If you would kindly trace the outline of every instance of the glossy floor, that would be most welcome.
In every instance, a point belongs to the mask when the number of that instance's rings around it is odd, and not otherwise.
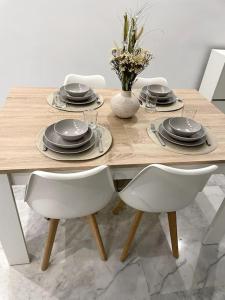
[[[102,299],[134,300],[155,299],[171,300],[182,299],[225,299],[225,239],[218,245],[203,246],[201,240],[218,207],[225,196],[225,177],[221,175],[212,176],[203,192],[199,194],[196,200],[192,205],[178,213],[178,222],[180,258],[176,261],[171,254],[167,220],[166,215],[150,214],[145,215],[138,231],[131,254],[124,264],[119,261],[122,246],[127,234],[134,210],[127,208],[117,216],[112,215],[111,211],[113,204],[104,209],[97,217],[107,252],[109,257],[107,263],[100,260],[94,243],[91,237],[88,226],[83,219],[61,221],[57,234],[50,267],[45,273],[40,271],[40,261],[47,229],[47,221],[31,211],[23,201],[24,187],[14,187],[17,202],[32,262],[31,264],[9,267],[1,247],[0,250],[0,299],[6,300],[49,299],[83,300]]]

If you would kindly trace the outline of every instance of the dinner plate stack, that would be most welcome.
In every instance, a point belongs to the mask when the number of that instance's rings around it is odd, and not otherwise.
[[[198,123],[191,119],[183,117],[175,117],[173,118],[169,118],[164,120],[160,125],[158,131],[161,137],[166,140],[174,144],[182,146],[190,147],[199,146],[205,143],[206,143],[206,133],[204,129],[201,124]]]
[[[53,124],[46,128],[43,138],[43,142],[46,149],[50,149],[51,151],[63,154],[78,154],[86,151],[91,148],[95,145],[95,136],[92,129],[83,121],[70,119],[65,119]]]
[[[160,106],[169,105],[170,105],[176,102],[176,97],[174,94],[172,90],[171,90],[167,87],[160,85],[153,84],[155,85],[151,85],[143,87],[140,93],[140,100],[145,102],[147,97],[154,98],[156,98],[156,104]]]
[[[98,100],[98,96],[94,93],[94,91],[87,86],[83,84],[77,83],[73,83],[62,86],[59,91],[60,100],[70,105],[88,105],[93,103]]]

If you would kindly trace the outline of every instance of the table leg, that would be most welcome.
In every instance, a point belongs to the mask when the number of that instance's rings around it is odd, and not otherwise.
[[[30,261],[28,254],[25,240],[17,208],[11,186],[8,175],[6,174],[1,174],[0,177],[0,239],[5,253],[7,258],[10,265],[23,264],[29,263]]]
[[[219,208],[212,222],[209,226],[208,230],[203,240],[203,244],[214,244],[219,243],[225,234],[225,197]]]
[[[116,206],[114,207],[112,211],[114,215],[115,214],[116,215],[120,213],[120,210],[121,212],[126,205],[125,202],[124,202],[120,199],[118,199],[117,202]]]

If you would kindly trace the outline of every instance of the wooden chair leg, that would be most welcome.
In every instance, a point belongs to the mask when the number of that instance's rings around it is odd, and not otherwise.
[[[57,219],[50,219],[49,221],[49,225],[47,241],[46,241],[44,253],[41,266],[41,270],[44,271],[48,269],[49,260],[51,255],[52,249],[54,242],[57,229],[59,222],[59,220]]]
[[[177,229],[176,212],[174,211],[175,212],[170,212],[166,213],[168,214],[169,227],[170,231],[171,241],[173,256],[176,258],[180,257],[179,256],[178,244]]]
[[[88,222],[91,228],[92,233],[99,251],[100,256],[102,259],[103,260],[107,260],[107,256],[104,247],[99,230],[98,225],[96,221],[95,215],[93,214],[88,216],[87,215]]]
[[[128,255],[129,249],[135,236],[135,234],[140,223],[143,213],[142,211],[137,210],[135,215],[133,223],[131,227],[131,229],[129,233],[128,238],[124,246],[120,259],[121,262],[125,261]]]
[[[59,219],[50,219],[49,222],[49,228],[48,235],[46,243],[43,257],[42,264],[41,268],[43,272],[44,271],[47,270],[49,263],[49,261],[54,242],[57,229],[59,221]]]
[[[115,207],[113,208],[112,213],[116,215],[119,214],[120,211],[123,210],[124,206],[125,208],[125,203],[120,199],[119,199]]]

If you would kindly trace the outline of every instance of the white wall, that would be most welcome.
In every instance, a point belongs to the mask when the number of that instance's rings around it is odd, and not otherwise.
[[[11,86],[25,85],[42,86],[59,86],[65,75],[70,72],[74,72],[83,74],[100,73],[106,76],[108,87],[120,86],[108,63],[113,40],[120,40],[121,25],[119,19],[125,9],[134,7],[142,1],[134,0],[52,0],[0,0],[0,101],[3,100]],[[149,12],[149,18],[145,26],[145,32],[150,31],[144,38],[144,47],[151,49],[155,57],[145,74],[151,76],[157,76],[161,75],[167,77],[172,87],[198,88],[211,48],[225,48],[225,0],[155,0],[149,2],[153,5]]]

